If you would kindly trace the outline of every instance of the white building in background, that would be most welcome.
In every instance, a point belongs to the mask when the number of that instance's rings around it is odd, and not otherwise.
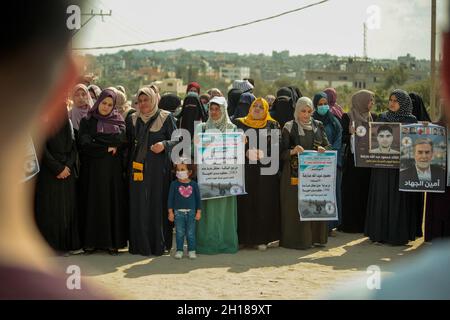
[[[232,81],[232,80],[248,78],[250,77],[250,68],[248,67],[237,67],[228,66],[224,67],[220,67],[219,72],[219,77],[226,80]]]
[[[317,88],[338,87],[346,86],[350,88],[360,89],[373,88],[385,81],[386,73],[377,71],[356,72],[337,70],[307,70],[305,74],[306,81],[311,85]]]
[[[168,78],[162,80],[153,82],[152,84],[155,84],[159,89],[161,94],[163,94],[169,92],[179,95],[185,94],[187,86],[183,85],[183,81],[182,79],[174,78]]]

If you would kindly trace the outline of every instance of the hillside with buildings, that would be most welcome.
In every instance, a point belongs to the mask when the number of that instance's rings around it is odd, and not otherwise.
[[[328,87],[336,87],[344,100],[353,92],[359,89],[371,89],[381,94],[395,86],[407,86],[417,91],[426,91],[426,85],[430,76],[430,62],[426,60],[419,60],[410,55],[399,57],[395,60],[354,57],[341,57],[325,54],[290,55],[289,51],[273,51],[271,56],[262,54],[242,55],[235,53],[204,51],[188,51],[179,49],[168,51],[157,51],[141,50],[121,51],[115,54],[87,55],[82,56],[85,72],[94,74],[97,84],[103,87],[120,84],[125,86],[129,92],[134,92],[142,85],[156,82],[163,92],[174,92],[183,97],[187,82],[197,81],[206,89],[216,87],[226,94],[233,79],[254,78],[256,83],[255,94],[262,96],[275,93],[278,88],[284,85],[293,84],[298,86],[304,94],[310,95],[315,91]],[[382,100],[377,104],[383,104]]]

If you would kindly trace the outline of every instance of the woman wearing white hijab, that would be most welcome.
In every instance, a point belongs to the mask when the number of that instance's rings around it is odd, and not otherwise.
[[[226,198],[211,199],[202,201],[202,219],[198,220],[197,231],[197,253],[205,254],[235,253],[239,250],[237,231],[237,205],[236,196],[224,197]],[[199,124],[197,128],[197,132],[208,132],[208,130],[213,130],[223,132],[232,132],[236,130],[236,126],[231,122],[227,113],[227,103],[224,97],[213,97],[209,103],[209,117],[207,122]]]
[[[323,124],[319,121],[311,117],[314,110],[312,100],[306,97],[302,97],[297,101],[294,113],[294,120],[288,121],[285,125],[282,131],[281,154],[281,159],[283,163],[282,175],[280,184],[281,222],[281,237],[280,246],[295,249],[308,249],[314,246],[323,246],[327,243],[328,237],[328,226],[327,221],[300,221],[298,207],[298,155],[306,150],[315,150],[319,152],[323,152],[330,147]]]

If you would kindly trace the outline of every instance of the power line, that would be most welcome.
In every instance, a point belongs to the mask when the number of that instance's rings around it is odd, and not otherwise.
[[[331,1],[329,0],[323,0],[316,3],[311,4],[298,8],[280,13],[279,14],[260,19],[228,27],[212,30],[196,33],[188,35],[171,38],[159,40],[143,42],[136,43],[130,44],[126,44],[107,46],[92,47],[78,48],[73,48],[73,50],[90,50],[111,49],[146,45],[160,43],[171,42],[194,37],[215,33],[217,33],[246,26],[265,21],[274,19],[289,14],[322,4]]]
[[[145,41],[145,38],[141,36],[138,35],[140,34],[136,31],[130,28],[125,24],[122,23],[117,19],[113,17],[111,17],[111,21],[116,28],[117,26],[117,30],[122,31],[123,31],[123,33],[127,35],[127,39],[133,39],[133,41]]]
[[[116,11],[114,15],[115,16],[111,16],[111,20],[115,25],[117,24],[118,28],[130,34],[130,36],[132,32],[133,34],[130,38],[135,40],[132,41],[145,41],[145,39],[149,36],[145,34],[142,31],[137,29],[126,23],[124,23],[128,20],[123,16],[120,13],[120,11]],[[100,10],[101,7],[107,7],[103,2],[102,0],[95,0],[95,4],[92,5],[99,10]],[[125,22],[122,22],[118,19],[125,20]]]

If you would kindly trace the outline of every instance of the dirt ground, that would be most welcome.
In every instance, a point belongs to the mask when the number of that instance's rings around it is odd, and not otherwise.
[[[176,260],[172,256],[144,257],[123,252],[116,256],[111,256],[107,253],[84,254],[54,258],[64,265],[80,265],[82,275],[87,279],[101,285],[115,297],[127,299],[305,299],[325,298],[356,277],[367,277],[367,268],[372,264],[380,267],[382,275],[390,274],[393,266],[407,258],[428,249],[421,238],[404,246],[375,245],[361,234],[352,234],[338,233],[337,237],[329,238],[329,244],[324,248],[318,248],[302,251],[276,247],[261,251],[254,249],[244,249],[235,254],[199,255],[196,260],[189,260],[186,256],[181,260]]]

